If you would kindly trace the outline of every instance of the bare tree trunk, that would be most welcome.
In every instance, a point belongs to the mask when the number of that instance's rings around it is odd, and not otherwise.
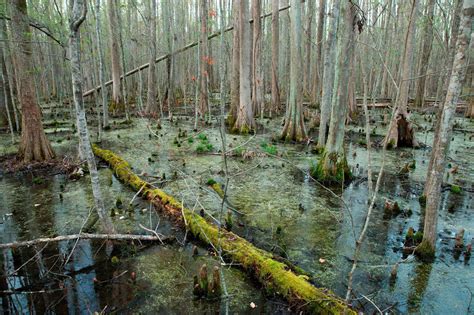
[[[316,44],[316,59],[314,63],[313,74],[312,99],[313,103],[321,103],[321,91],[323,87],[323,77],[324,73],[322,68],[326,66],[326,58],[330,57],[329,55],[323,56],[322,53],[323,41],[325,22],[324,15],[325,17],[326,4],[327,0],[319,0],[319,8]],[[329,31],[328,40],[332,37],[334,39],[335,34],[330,33]],[[322,65],[324,60],[324,66]],[[326,42],[326,46],[328,45]]]
[[[322,94],[320,107],[321,111],[320,116],[320,121],[318,137],[318,147],[323,148],[326,143],[328,131],[330,123],[331,108],[333,95],[335,74],[336,54],[336,35],[338,27],[339,11],[340,1],[333,1],[331,13],[328,17],[329,21],[329,31],[327,40],[325,46],[324,71],[323,73],[324,79],[322,86]]]
[[[313,175],[325,182],[342,182],[348,180],[351,176],[347,161],[343,144],[345,129],[344,131],[346,116],[347,118],[349,92],[348,87],[348,82],[352,71],[351,64],[351,60],[354,53],[356,34],[358,30],[356,26],[358,21],[356,12],[358,3],[354,1],[348,2],[343,1],[341,9],[341,16],[344,19],[341,25],[340,49],[339,47],[337,57],[338,62],[334,86],[336,93],[333,99],[333,104],[331,112],[331,119],[329,129],[328,139],[326,143],[324,152],[315,170],[312,171]]]
[[[418,84],[414,105],[421,108],[424,104],[425,91],[426,81],[426,77],[428,70],[428,66],[430,58],[432,48],[433,36],[433,24],[434,12],[435,0],[429,0],[427,6],[427,12],[425,18],[424,24],[423,35],[424,40],[421,55],[421,61],[420,70],[418,75],[420,78]]]
[[[99,61],[99,77],[101,88],[101,94],[103,117],[103,125],[104,129],[108,128],[109,121],[108,116],[108,112],[107,93],[105,85],[105,67],[101,36],[100,25],[100,0],[95,0],[95,25],[96,31],[97,45]]]
[[[405,47],[402,62],[402,66],[400,74],[400,79],[399,90],[396,102],[397,110],[396,116],[394,117],[395,121],[388,133],[385,141],[388,147],[392,148],[405,146],[408,147],[413,147],[418,145],[415,139],[414,130],[408,115],[408,105],[411,70],[412,63],[416,20],[419,0],[410,0],[411,6],[409,12],[409,22],[407,28],[405,39]]]
[[[232,58],[231,73],[231,100],[230,111],[226,120],[228,126],[232,128],[233,127],[237,118],[237,114],[240,102],[240,41],[239,18],[239,1],[232,0],[232,4],[233,26],[234,31],[233,32]]]
[[[306,137],[306,133],[304,125],[302,107],[302,94],[303,90],[301,78],[302,72],[302,55],[301,48],[302,44],[301,35],[302,31],[301,22],[301,0],[291,0],[291,21],[290,50],[290,89],[289,98],[285,120],[285,125],[284,125],[281,138],[286,140],[301,141]]]
[[[313,41],[312,34],[312,27],[313,17],[315,9],[315,4],[316,0],[312,1],[307,2],[308,7],[308,11],[306,15],[306,25],[304,35],[305,33],[305,56],[304,60],[305,66],[303,72],[303,95],[309,95],[311,90],[310,84],[311,80],[311,65],[312,39]]]
[[[200,5],[201,27],[200,33],[201,37],[200,50],[200,104],[199,109],[201,118],[205,118],[205,115],[208,109],[208,89],[209,67],[209,57],[208,34],[208,0],[200,0]]]
[[[426,194],[426,204],[423,239],[417,251],[422,257],[429,258],[434,256],[437,233],[437,226],[438,210],[441,194],[441,187],[444,175],[446,160],[449,148],[458,98],[461,92],[462,84],[466,71],[467,58],[466,57],[472,32],[472,19],[474,15],[474,0],[465,0],[463,8],[459,35],[457,37],[456,48],[456,52],[452,67],[448,90],[440,119],[438,141],[435,140],[433,146],[433,162],[428,172],[431,179],[427,188],[425,188]]]
[[[148,73],[148,79],[147,100],[147,104],[146,109],[148,113],[159,114],[159,110],[158,105],[156,99],[156,75],[155,64],[154,59],[155,61],[157,53],[156,24],[156,0],[149,0],[147,1],[149,12],[149,29],[150,51],[150,59]]]
[[[279,79],[278,78],[279,52],[279,0],[272,0],[272,21],[271,19],[272,27],[272,50],[271,73],[271,85],[272,105],[270,111],[270,116],[273,111],[279,111],[281,105],[280,102]]]
[[[32,56],[31,33],[29,26],[29,20],[27,10],[26,0],[12,0],[12,4],[11,8],[12,14],[12,38],[17,48],[15,52],[15,60],[17,80],[18,84],[17,88],[19,101],[21,105],[22,117],[22,132],[18,155],[22,158],[24,162],[51,160],[55,155],[49,141],[45,135],[41,119],[41,112],[35,96],[35,89],[32,74],[35,73]]]
[[[111,64],[112,78],[112,106],[114,109],[122,103],[121,87],[120,78],[121,72],[119,46],[119,35],[118,33],[120,25],[118,25],[117,13],[116,6],[117,5],[116,0],[107,0],[109,23],[108,23],[110,35]]]
[[[391,23],[392,13],[392,1],[394,0],[389,0],[387,7],[387,17],[385,25],[384,38],[386,47],[385,49],[383,61],[387,66],[389,63],[389,58],[392,44],[393,32],[391,32]],[[387,67],[383,67],[382,73],[381,92],[381,96],[382,98],[387,96],[387,87],[388,75],[388,71]]]
[[[253,83],[252,88],[252,105],[255,116],[263,110],[263,86],[262,59],[262,42],[261,19],[260,17],[261,13],[261,0],[253,0],[252,3],[253,29],[253,36],[252,59],[252,79]]]
[[[80,35],[79,28],[86,18],[87,10],[86,3],[82,0],[74,0],[71,4],[72,6],[70,24],[70,45],[73,97],[77,118],[79,138],[79,144],[82,152],[87,160],[89,170],[96,209],[104,229],[107,234],[114,234],[115,230],[113,225],[105,210],[101,193],[99,182],[99,178],[96,165],[95,157],[92,151],[83,100],[82,83],[82,71],[80,51]]]
[[[235,132],[248,133],[256,129],[253,110],[252,111],[251,90],[251,80],[250,76],[251,60],[251,45],[250,34],[249,11],[249,3],[246,1],[240,1],[239,10],[239,30],[240,36],[239,41],[240,45],[240,82],[239,86],[240,94],[239,106],[237,114],[237,118],[233,130]]]

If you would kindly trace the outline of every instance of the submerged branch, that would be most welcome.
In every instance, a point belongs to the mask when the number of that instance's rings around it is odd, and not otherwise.
[[[81,234],[76,234],[61,236],[50,238],[40,238],[32,240],[15,242],[0,244],[0,249],[8,248],[27,247],[43,243],[57,242],[62,241],[81,239],[90,239],[113,240],[129,240],[152,241],[158,241],[163,243],[164,238],[157,235],[143,235],[121,234],[101,234],[79,233]]]

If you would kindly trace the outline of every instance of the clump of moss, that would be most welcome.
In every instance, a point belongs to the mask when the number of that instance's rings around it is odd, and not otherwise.
[[[395,140],[394,139],[390,139],[389,142],[388,142],[386,147],[388,148],[386,149],[390,149],[394,148],[395,144]]]
[[[44,183],[44,182],[43,178],[39,177],[33,177],[32,182],[35,185],[40,185]]]
[[[422,241],[417,247],[415,253],[422,261],[427,262],[431,262],[434,260],[435,256],[435,250],[431,244],[427,241]]]
[[[231,231],[233,226],[233,222],[232,213],[229,211],[228,210],[225,220],[225,226],[228,231]]]
[[[261,145],[261,147],[267,154],[272,155],[277,155],[277,147],[274,145],[269,144],[265,142],[262,142]]]
[[[212,151],[214,147],[213,146],[209,141],[206,135],[202,133],[198,135],[198,140],[199,138],[200,142],[196,147],[196,152],[199,153],[203,153],[210,152]]]
[[[424,195],[420,195],[418,199],[420,206],[424,208],[425,206],[426,208],[426,196]]]
[[[310,167],[310,172],[311,176],[324,183],[329,184],[338,184],[342,182],[348,182],[352,179],[352,174],[349,168],[347,161],[344,154],[340,154],[335,152],[329,153],[326,151],[324,151],[321,158],[317,164],[318,165],[312,164]]]
[[[451,188],[450,189],[452,193],[457,194],[461,194],[462,192],[462,188],[460,186],[456,185],[451,185]]]
[[[216,182],[214,179],[210,178],[211,179],[208,179],[206,183],[208,186],[211,186],[217,183]]]

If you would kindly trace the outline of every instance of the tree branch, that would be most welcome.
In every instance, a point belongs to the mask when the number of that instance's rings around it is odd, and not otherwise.
[[[90,239],[113,240],[130,240],[153,241],[158,241],[163,243],[163,240],[167,240],[168,238],[159,237],[158,235],[144,235],[122,234],[101,234],[79,233],[81,234],[76,234],[61,236],[50,238],[40,238],[32,240],[15,242],[0,244],[0,249],[9,248],[23,247],[27,247],[43,243],[55,242],[71,240],[80,239]]]

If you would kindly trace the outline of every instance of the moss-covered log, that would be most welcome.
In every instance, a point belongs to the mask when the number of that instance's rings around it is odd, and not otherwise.
[[[107,162],[120,180],[127,184],[137,191],[142,189],[142,196],[148,199],[164,213],[169,216],[178,224],[185,224],[195,237],[205,243],[211,243],[215,246],[220,246],[227,257],[232,261],[237,262],[260,282],[270,294],[279,294],[287,300],[292,307],[320,314],[357,314],[352,310],[342,300],[333,293],[327,290],[317,288],[307,281],[304,276],[297,276],[285,263],[274,260],[272,254],[256,247],[249,242],[233,233],[222,229],[220,233],[216,226],[207,222],[203,217],[189,209],[183,207],[181,203],[161,190],[153,187],[133,173],[129,163],[111,151],[94,146],[93,148],[95,155]]]

